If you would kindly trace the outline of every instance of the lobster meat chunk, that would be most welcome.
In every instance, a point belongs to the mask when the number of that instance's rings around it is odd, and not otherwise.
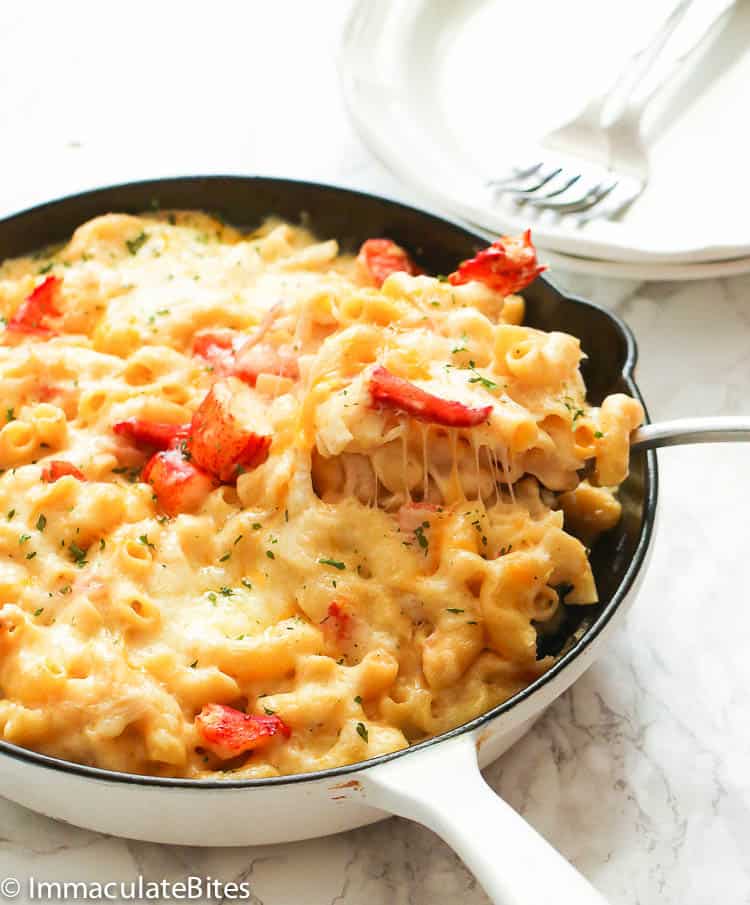
[[[291,730],[280,717],[273,715],[250,715],[229,706],[217,704],[206,704],[196,718],[196,725],[204,746],[221,759],[229,759],[234,758],[246,752],[261,748],[269,744],[276,735],[288,738],[291,734]]]
[[[538,264],[536,250],[531,240],[531,230],[526,230],[520,237],[502,236],[487,248],[481,251],[473,258],[463,261],[455,272],[449,275],[448,280],[452,285],[459,285],[474,281],[482,282],[491,289],[504,295],[508,295],[520,291],[530,284],[546,268]]]
[[[75,466],[71,463],[63,460],[52,460],[44,465],[42,469],[41,479],[48,483],[52,483],[64,476],[71,476],[80,481],[85,481],[86,479],[82,472]]]
[[[185,457],[180,449],[174,448],[155,453],[146,464],[141,475],[141,480],[151,485],[160,505],[168,515],[175,516],[182,512],[193,511],[199,507],[215,485],[212,477]]]
[[[326,617],[321,623],[325,635],[338,642],[350,640],[352,631],[352,616],[342,603],[335,601],[329,605]]]
[[[193,341],[193,354],[206,360],[211,366],[217,376],[225,376],[231,373],[233,368],[235,347],[238,340],[238,335],[235,330],[227,329],[220,330],[204,330],[196,334]]]
[[[460,402],[442,399],[391,373],[384,367],[379,365],[373,370],[369,387],[374,408],[387,408],[402,412],[424,422],[448,427],[463,428],[473,427],[487,421],[493,406],[472,407]]]
[[[179,440],[188,438],[190,424],[170,424],[150,421],[133,417],[114,424],[112,429],[117,435],[122,436],[131,441],[137,447],[148,447],[163,451],[176,444]]]
[[[285,377],[295,380],[299,377],[299,369],[296,356],[282,351],[267,343],[260,343],[239,350],[232,371],[233,375],[251,386],[255,386],[259,374],[268,374],[276,376]]]
[[[55,302],[62,280],[54,276],[48,276],[43,282],[37,285],[30,295],[26,298],[8,322],[6,330],[33,335],[48,336],[54,332],[44,323],[46,317],[59,315],[60,311],[56,307]]]
[[[397,518],[400,531],[407,534],[412,534],[419,528],[429,527],[430,523],[441,509],[438,505],[423,502],[412,502],[404,504],[399,508]]]
[[[216,376],[235,376],[251,386],[255,386],[258,376],[264,374],[285,377],[295,380],[299,377],[299,371],[296,354],[278,349],[269,343],[260,342],[278,315],[278,306],[274,306],[267,314],[255,333],[243,342],[240,334],[232,330],[203,331],[195,335],[193,346],[193,354],[202,357],[211,365]]]
[[[260,403],[239,380],[231,378],[217,381],[194,414],[191,424],[188,446],[194,463],[209,472],[224,483],[233,482],[241,472],[256,468],[266,460],[271,443],[271,437],[268,429],[257,431],[258,425],[265,426],[266,422]]]
[[[365,241],[360,248],[357,259],[360,264],[372,279],[376,287],[380,288],[389,275],[395,272],[405,272],[411,275],[417,275],[420,271],[405,250],[390,239],[380,238],[373,238]]]

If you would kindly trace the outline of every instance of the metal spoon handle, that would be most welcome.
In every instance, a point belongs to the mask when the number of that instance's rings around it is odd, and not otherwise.
[[[644,425],[631,434],[631,449],[636,450],[657,448],[675,445],[682,445],[702,443],[733,442],[750,442],[750,416],[718,416],[720,417],[688,418]]]

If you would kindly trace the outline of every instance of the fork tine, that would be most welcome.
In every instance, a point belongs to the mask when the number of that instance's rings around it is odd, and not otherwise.
[[[522,199],[543,187],[562,172],[562,168],[559,167],[536,179],[538,180],[531,185],[523,188],[510,186],[506,187],[500,186],[495,187],[496,194],[511,194],[518,195]]]
[[[539,198],[530,199],[530,203],[535,204],[543,204],[546,199],[550,199],[560,195],[565,192],[577,183],[578,183],[582,176],[580,173],[569,178],[564,177],[566,180],[561,187],[552,190],[543,195],[539,196]]]
[[[505,177],[492,179],[486,182],[487,187],[492,188],[506,184],[515,180],[524,179],[529,177],[539,170],[543,165],[543,160],[537,163],[524,168],[515,167],[513,174]]]
[[[577,199],[566,202],[553,200],[548,202],[543,199],[533,199],[528,202],[536,207],[548,209],[560,213],[574,213],[586,211],[603,201],[616,187],[619,183],[618,179],[614,178],[609,181],[604,181],[593,187],[582,196]]]
[[[603,205],[603,214],[598,206],[596,210],[590,213],[588,208],[583,210],[583,215],[578,218],[579,225],[583,225],[598,216],[605,216],[610,219],[616,219],[621,216],[634,201],[640,196],[643,186],[635,186],[621,185],[619,182],[609,190],[612,192],[609,202]],[[619,188],[618,193],[613,190]],[[604,195],[601,200],[604,201]]]

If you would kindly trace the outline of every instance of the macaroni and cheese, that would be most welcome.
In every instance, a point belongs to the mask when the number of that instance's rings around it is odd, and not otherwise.
[[[540,272],[528,237],[504,238],[444,279],[420,274],[406,252],[385,238],[366,241],[358,256],[341,254],[335,240],[318,241],[306,230],[273,220],[247,235],[199,212],[159,212],[144,217],[109,214],[83,224],[66,245],[0,266],[0,380],[0,738],[44,753],[108,769],[167,776],[258,778],[334,767],[396,750],[471,719],[522,689],[554,662],[537,656],[537,636],[559,616],[561,605],[590,605],[598,599],[585,545],[620,519],[615,489],[628,473],[629,434],[644,417],[637,401],[618,394],[591,408],[578,368],[582,353],[576,337],[523,327],[523,299],[516,293]],[[595,461],[588,481],[579,474],[589,458]]]

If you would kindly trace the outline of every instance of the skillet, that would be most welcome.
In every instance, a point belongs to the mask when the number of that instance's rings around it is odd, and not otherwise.
[[[0,741],[0,795],[46,815],[99,832],[160,843],[211,846],[268,844],[316,837],[357,827],[396,814],[421,822],[442,836],[472,869],[494,902],[506,905],[555,901],[587,905],[604,901],[580,875],[486,785],[479,772],[525,733],[543,710],[575,681],[600,653],[606,639],[634,600],[650,552],[657,502],[657,466],[653,450],[631,455],[631,474],[620,490],[623,513],[620,524],[596,543],[590,556],[601,599],[597,606],[567,608],[556,633],[540,640],[539,653],[560,655],[554,666],[527,688],[485,714],[453,730],[400,751],[349,766],[298,775],[258,780],[193,780],[124,774],[65,761]],[[138,182],[90,191],[47,203],[0,221],[0,260],[67,239],[76,227],[92,217],[112,211],[138,213],[155,207],[199,209],[216,213],[234,225],[251,229],[271,214],[306,225],[322,237],[337,237],[343,251],[354,251],[367,237],[386,236],[409,249],[424,271],[443,274],[487,244],[485,238],[441,217],[380,197],[326,185],[264,177],[198,176]],[[588,357],[581,366],[592,405],[610,393],[623,392],[642,400],[633,377],[637,349],[630,329],[616,316],[593,303],[565,295],[546,278],[539,278],[523,292],[527,304],[525,324],[544,330],[560,330],[578,336]]]

